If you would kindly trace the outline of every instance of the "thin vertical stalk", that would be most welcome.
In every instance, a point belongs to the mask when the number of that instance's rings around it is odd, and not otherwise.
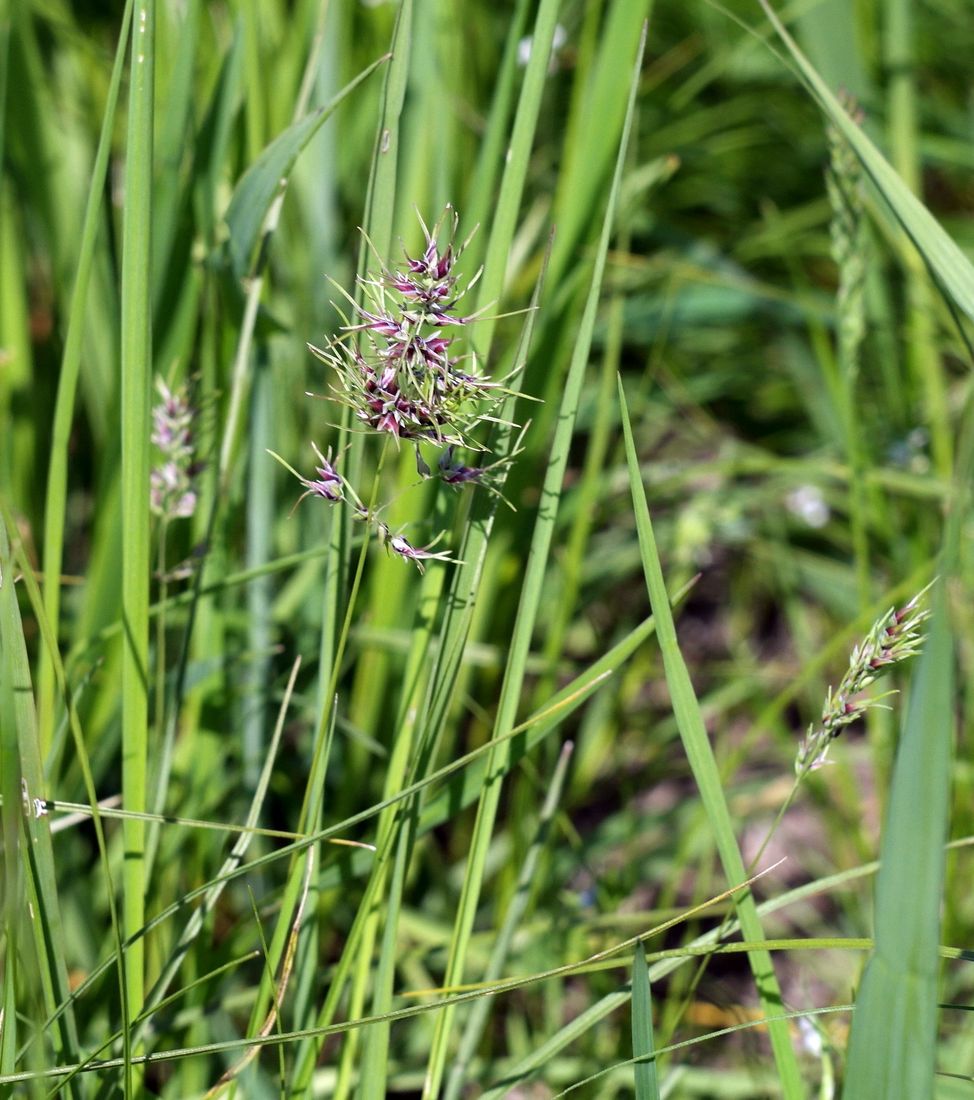
[[[154,0],[137,0],[133,25],[122,254],[121,291],[122,584],[123,645],[122,668],[122,781],[124,809],[142,813],[146,808],[150,538],[149,512],[151,363],[152,358],[150,284],[153,140]],[[123,826],[125,855],[124,872],[123,935],[128,941],[142,929],[145,912],[145,821],[127,817]],[[139,938],[132,941],[128,950],[123,1018],[126,1028],[141,1008],[144,992],[144,940]],[[132,1094],[131,1063],[127,1065],[126,1090]]]
[[[923,394],[926,416],[930,431],[932,456],[938,475],[945,480],[950,479],[953,461],[951,430],[945,382],[938,350],[936,346],[932,288],[922,258],[912,249],[907,249],[905,255],[908,348],[908,363]],[[918,123],[914,55],[913,0],[888,0],[886,8],[885,63],[889,74],[888,91],[890,161],[912,192],[922,198],[921,164],[917,144]]]
[[[526,911],[538,868],[539,861],[548,839],[552,822],[557,811],[574,746],[569,740],[561,748],[538,819],[535,833],[519,874],[516,889],[495,940],[487,966],[481,979],[482,983],[491,983],[500,980],[517,930]],[[485,997],[474,1002],[444,1090],[444,1100],[460,1100],[468,1071],[486,1027],[490,1012],[495,1003],[493,998]]]
[[[273,471],[265,453],[271,444],[273,391],[270,376],[270,364],[262,348],[259,354],[252,393],[251,432],[249,436],[249,453],[246,563],[248,568],[258,568],[270,559],[272,548],[274,489]],[[266,689],[271,673],[271,580],[263,575],[249,585],[247,593],[249,645],[252,661],[243,726],[243,752],[244,782],[249,791],[256,787],[265,750],[266,728]]]

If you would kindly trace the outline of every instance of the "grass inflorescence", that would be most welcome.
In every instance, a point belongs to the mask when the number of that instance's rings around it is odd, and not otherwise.
[[[974,930],[965,866],[974,824],[969,776],[971,359],[974,284],[965,113],[972,32],[950,5],[812,5],[789,28],[766,2],[736,14],[703,2],[301,3],[65,5],[0,5],[0,831],[4,853],[0,977],[0,1089],[13,1096],[504,1097],[929,1097],[969,1074],[964,947]]]

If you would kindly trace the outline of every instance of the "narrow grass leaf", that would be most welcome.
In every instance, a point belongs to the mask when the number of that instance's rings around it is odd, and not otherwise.
[[[504,161],[504,148],[509,135],[508,124],[518,70],[518,56],[519,44],[523,37],[530,5],[528,0],[518,0],[509,22],[502,60],[495,76],[489,116],[480,145],[477,164],[472,177],[462,213],[472,226],[486,223],[497,191],[496,181]],[[486,234],[478,232],[461,258],[462,270],[469,272],[476,271],[481,261],[486,241]]]
[[[413,0],[403,0],[397,13],[391,46],[392,52],[384,86],[379,124],[377,128],[371,169],[366,197],[364,222],[369,238],[361,243],[358,267],[359,277],[365,277],[369,262],[369,240],[379,256],[387,257],[390,250],[398,180],[401,123],[412,53]]]
[[[526,70],[506,157],[505,169],[491,219],[491,226],[477,302],[477,311],[497,302],[502,296],[508,259],[516,226],[545,84],[561,0],[541,0],[531,38],[531,53]],[[478,327],[474,337],[480,358],[486,361],[489,354],[496,320],[486,316]]]
[[[124,807],[139,812],[145,811],[148,735],[150,527],[149,519],[150,465],[149,450],[152,353],[150,280],[153,164],[154,0],[139,0],[135,7],[131,56],[122,257],[121,372],[122,579],[121,587],[124,628],[122,654],[122,782]],[[139,932],[144,922],[146,894],[145,869],[145,824],[133,818],[123,822],[125,853],[123,884],[123,929],[126,940]],[[144,994],[144,943],[139,939],[130,946],[125,970],[126,994],[123,1009],[126,1026],[141,1010]],[[128,1064],[125,1075],[126,1095],[132,1095],[136,1086]]]
[[[226,214],[226,221],[230,234],[229,252],[234,271],[239,278],[247,273],[267,212],[281,188],[281,182],[288,179],[299,156],[324,123],[351,92],[370,76],[388,57],[382,57],[370,65],[343,88],[328,104],[316,109],[289,127],[269,144],[254,163],[248,168],[237,185]]]
[[[112,137],[134,0],[127,0],[122,19],[116,55],[109,85],[83,222],[76,271],[58,380],[51,439],[44,515],[43,586],[45,611],[49,621],[56,626],[60,618],[61,581],[67,496],[68,456],[78,380],[81,367],[86,303],[91,280]],[[38,722],[42,758],[46,759],[54,724],[54,671],[51,657],[45,648],[41,653],[38,680]]]
[[[554,218],[558,231],[552,257],[552,280],[555,287],[559,286],[590,222],[590,211],[610,176],[615,153],[614,138],[625,115],[629,86],[629,74],[641,27],[651,18],[652,0],[631,0],[609,6],[593,63],[585,81],[577,84],[573,106],[575,113],[567,126],[563,164],[554,205]]]
[[[23,781],[27,807],[33,798],[43,797],[44,786],[28,657],[15,585],[17,570],[7,533],[10,513],[0,518],[0,661],[2,665],[3,747],[4,827],[7,832],[9,814],[22,806],[20,785]],[[21,821],[16,820],[17,837],[6,837],[5,862],[18,852],[25,857],[26,885],[36,918],[28,923],[34,942],[37,975],[45,1011],[50,1015],[69,998],[68,970],[64,954],[65,942],[57,884],[58,880],[48,819],[28,812],[26,820],[27,843],[20,845]],[[68,1011],[55,1030],[48,1034],[57,1057],[78,1057],[78,1033],[74,1010]],[[15,898],[5,897],[5,905],[15,904]],[[14,805],[7,806],[8,786]]]
[[[659,1090],[654,1053],[653,1012],[651,984],[644,946],[641,942],[635,947],[632,976],[632,1042],[634,1059],[647,1059],[643,1061],[637,1061],[634,1067],[636,1100],[659,1100]]]
[[[644,571],[663,659],[666,680],[681,738],[709,820],[714,839],[728,882],[732,884],[744,883],[747,876],[735,835],[732,819],[723,790],[719,770],[710,744],[702,715],[677,638],[639,468],[625,397],[620,379],[619,394],[630,482]],[[806,1093],[790,1041],[787,1022],[778,1019],[783,1005],[771,957],[767,951],[757,950],[748,956],[767,1022],[784,1096],[798,1099]],[[757,942],[764,938],[752,893],[747,889],[734,898],[742,930],[747,939]]]
[[[915,673],[895,766],[876,889],[875,952],[866,967],[853,1016],[844,1097],[882,1096],[886,1100],[923,1100],[934,1095],[937,1017],[938,951],[950,798],[950,770],[953,735],[953,650],[943,584],[938,587],[929,636]]]
[[[19,728],[15,699],[14,668],[19,665],[10,654],[6,635],[8,626],[15,626],[7,607],[0,609],[0,793],[3,799],[0,834],[3,854],[2,881],[2,925],[4,941],[0,962],[2,973],[2,1017],[0,1021],[0,1073],[10,1074],[15,1071],[18,1040],[18,1018],[17,991],[21,984],[18,975],[23,919],[26,903],[22,872],[21,811],[30,812],[30,801],[25,797],[26,783],[22,779],[18,742],[26,735]],[[0,557],[0,571],[12,564]],[[11,597],[0,592],[0,601],[7,603]],[[6,584],[13,589],[12,569]],[[5,582],[0,572],[0,587]]]
[[[942,287],[969,318],[974,319],[974,267],[959,248],[870,140],[854,122],[798,47],[766,0],[760,0],[763,8],[795,62],[807,86],[823,110],[848,141],[862,162],[865,170],[936,277]]]

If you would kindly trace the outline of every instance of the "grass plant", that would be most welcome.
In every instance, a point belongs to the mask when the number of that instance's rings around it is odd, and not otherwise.
[[[970,971],[971,665],[974,253],[966,95],[972,39],[959,2],[773,6],[766,1],[506,0],[502,3],[134,0],[105,5],[27,0],[0,9],[0,1093],[27,1097],[617,1097],[958,1098],[974,1088]]]

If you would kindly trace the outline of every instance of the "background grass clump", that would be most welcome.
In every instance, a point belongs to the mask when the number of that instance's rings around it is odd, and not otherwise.
[[[6,1095],[437,1097],[964,1097],[974,1078],[969,1022],[971,715],[970,325],[974,315],[968,72],[974,41],[962,3],[806,4],[776,14],[758,2],[512,0],[508,3],[141,0],[103,4],[0,4],[0,779],[3,879],[0,1087]]]

